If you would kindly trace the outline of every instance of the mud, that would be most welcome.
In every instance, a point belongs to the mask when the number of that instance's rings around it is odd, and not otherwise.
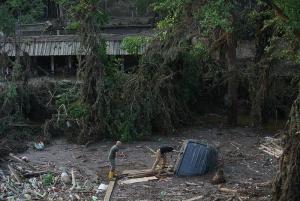
[[[237,196],[243,200],[271,200],[271,191],[270,187],[258,187],[259,183],[270,181],[275,175],[278,164],[277,159],[259,150],[258,146],[263,139],[264,135],[245,128],[227,129],[214,129],[194,128],[177,131],[176,135],[168,136],[154,136],[152,141],[133,142],[124,144],[122,150],[126,155],[126,157],[117,159],[117,170],[120,174],[122,170],[137,169],[149,169],[154,161],[153,154],[144,146],[148,146],[155,150],[162,144],[171,145],[179,149],[183,140],[188,139],[198,139],[206,141],[216,146],[219,152],[220,163],[223,168],[227,182],[223,187],[238,190]],[[110,148],[114,143],[110,141],[104,141],[86,146],[67,143],[64,139],[56,139],[42,151],[37,151],[31,148],[18,156],[27,156],[29,160],[36,164],[53,164],[57,167],[65,167],[69,169],[74,168],[77,174],[83,175],[97,187],[100,183],[104,183],[108,184],[107,176],[108,168],[107,155]],[[163,177],[156,181],[143,182],[143,183],[116,185],[111,200],[139,200],[150,201],[163,200],[184,200],[198,196],[203,196],[202,200],[229,200],[235,194],[220,192],[219,187],[210,183],[210,179],[214,176],[212,172],[203,176],[187,177]],[[172,154],[168,156],[168,162],[172,164],[176,159],[176,154]],[[103,199],[105,193],[90,193],[97,196],[99,200]]]

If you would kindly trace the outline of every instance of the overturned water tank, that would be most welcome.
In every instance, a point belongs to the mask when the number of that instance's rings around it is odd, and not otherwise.
[[[198,140],[194,140],[190,139],[185,141],[184,142],[181,148],[179,156],[175,166],[175,174],[179,176],[187,176],[202,175],[208,172],[213,169],[217,166],[218,158],[218,154],[215,148],[212,146],[208,144],[202,142]]]

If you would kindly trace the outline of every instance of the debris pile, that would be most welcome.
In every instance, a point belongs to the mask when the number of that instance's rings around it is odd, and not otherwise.
[[[282,155],[283,151],[283,149],[281,145],[282,141],[281,139],[278,139],[270,137],[265,137],[264,140],[265,142],[260,145],[259,149],[268,154],[277,158],[278,158]]]
[[[97,186],[89,180],[81,173],[72,169],[68,171],[64,168],[58,168],[54,165],[50,164],[45,164],[41,165],[33,164],[25,157],[20,158],[12,154],[9,155],[14,162],[12,162],[8,165],[9,173],[11,174],[5,175],[4,171],[0,171],[0,179],[1,183],[0,190],[1,191],[0,200],[33,200],[37,199],[42,200],[90,200],[97,192]]]

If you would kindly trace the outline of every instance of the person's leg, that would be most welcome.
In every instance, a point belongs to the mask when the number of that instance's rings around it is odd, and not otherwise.
[[[156,153],[156,159],[153,165],[151,170],[154,171],[155,171],[156,166],[157,166],[161,159],[161,155],[160,150],[159,148]]]
[[[164,169],[166,165],[167,159],[166,158],[166,154],[162,154],[162,157],[161,155],[162,160],[161,169]]]
[[[109,175],[108,176],[109,180],[110,180],[114,177],[115,173],[115,159],[109,159],[110,167]]]

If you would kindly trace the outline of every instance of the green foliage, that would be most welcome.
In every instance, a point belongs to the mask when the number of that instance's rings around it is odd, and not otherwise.
[[[17,81],[21,80],[23,76],[22,65],[17,63],[14,63],[13,67],[13,71],[12,76],[13,81]]]
[[[129,36],[124,38],[121,44],[121,48],[126,51],[130,54],[132,54],[136,55],[140,52],[141,48],[145,46],[149,41],[150,39],[149,37],[141,36]]]
[[[54,181],[54,177],[52,173],[48,173],[42,177],[42,182],[44,186],[51,186],[52,185]]]
[[[58,4],[66,9],[69,20],[71,20],[70,29],[77,29],[81,27],[85,21],[90,20],[89,24],[90,23],[91,23],[95,26],[99,27],[106,23],[108,18],[106,14],[102,11],[101,6],[102,1],[96,0],[71,0],[73,1],[67,0],[55,0]],[[81,17],[84,16],[84,18]]]
[[[135,5],[137,9],[139,15],[140,14],[144,14],[148,12],[149,12],[149,6],[157,0],[135,0]]]
[[[77,85],[74,86],[67,83],[61,83],[58,90],[59,90],[58,94],[54,97],[55,103],[57,108],[61,107],[62,105],[65,106],[66,110],[65,112],[72,118],[75,119],[86,119],[89,113],[89,106],[80,100],[79,95],[79,86]]]
[[[190,51],[190,54],[194,56],[195,57],[203,58],[208,57],[208,54],[207,49],[201,41],[197,41],[197,42],[194,46]]]
[[[288,26],[289,26],[296,30],[300,30],[300,1],[296,0],[273,0],[276,5],[280,7],[283,11],[283,13],[287,16],[288,20]]]
[[[154,11],[159,13],[163,18],[158,22],[157,26],[159,33],[158,33],[161,38],[164,39],[167,37],[168,31],[172,29],[177,23],[181,21],[180,18],[184,12],[184,8],[187,3],[191,2],[191,0],[159,0],[153,4],[153,9]]]
[[[11,34],[14,30],[17,20],[20,20],[20,23],[32,23],[42,18],[43,16],[44,7],[45,7],[43,0],[34,0],[30,1],[26,0],[10,0],[6,1],[0,5],[0,31],[1,31],[7,34]]]
[[[203,6],[195,13],[195,16],[199,23],[201,31],[205,35],[212,33],[212,31],[218,28],[225,31],[232,31],[232,28],[230,20],[230,12],[232,9],[232,3],[231,5],[228,1],[222,0],[215,0],[213,1],[209,1]]]

